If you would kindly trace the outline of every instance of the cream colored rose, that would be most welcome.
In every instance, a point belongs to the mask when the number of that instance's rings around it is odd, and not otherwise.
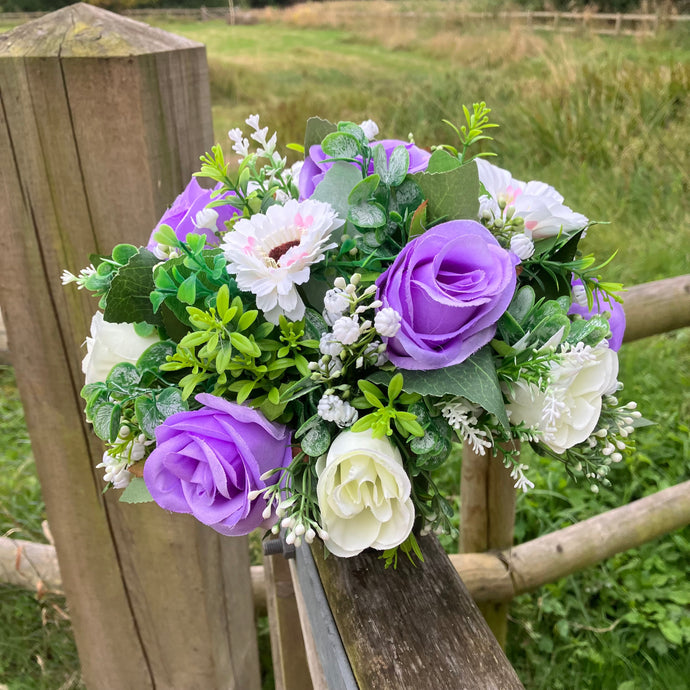
[[[126,323],[113,323],[105,321],[101,312],[96,312],[91,323],[91,337],[86,337],[87,353],[82,362],[82,370],[85,375],[85,384],[105,381],[110,371],[114,365],[123,362],[136,363],[142,353],[152,345],[161,339],[156,335],[142,337],[137,335],[132,324]]]
[[[370,547],[381,550],[392,548],[402,543],[410,533],[414,522],[415,512],[410,496],[411,488],[410,479],[404,469],[400,452],[387,438],[374,439],[370,430],[361,432],[343,431],[333,442],[326,456],[317,463],[318,480],[317,495],[324,529],[328,532],[327,548],[336,556],[351,557]]]
[[[513,423],[522,422],[542,433],[541,440],[558,454],[586,440],[595,429],[601,412],[602,396],[615,392],[617,384],[618,364],[617,353],[609,349],[605,341],[595,347],[579,346],[563,354],[563,361],[553,366],[549,385],[545,391],[539,390],[536,385],[519,381],[504,390],[509,403],[506,407]]]

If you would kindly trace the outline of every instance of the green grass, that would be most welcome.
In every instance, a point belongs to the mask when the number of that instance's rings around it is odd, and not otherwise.
[[[301,140],[305,118],[314,114],[334,120],[375,118],[385,136],[405,137],[411,131],[423,147],[449,139],[450,132],[440,119],[458,120],[461,104],[486,99],[500,125],[493,148],[500,155],[496,162],[523,179],[538,178],[553,184],[576,211],[611,224],[593,228],[585,244],[602,259],[619,250],[606,275],[630,284],[686,273],[690,264],[690,43],[681,31],[643,40],[533,34],[490,27],[414,24],[394,17],[384,24],[351,20],[341,29],[332,28],[330,15],[317,3],[291,11],[289,24],[230,27],[221,22],[164,24],[160,26],[207,44],[216,138],[225,143],[228,128],[241,125],[248,114],[257,112],[283,143]],[[690,671],[690,628],[683,614],[690,600],[686,566],[690,559],[690,531],[685,529],[517,599],[511,610],[509,655],[528,688],[589,688],[619,690],[686,687]],[[518,501],[516,536],[522,542],[687,479],[690,472],[690,332],[686,330],[623,346],[621,353],[622,398],[635,400],[656,425],[638,432],[638,453],[611,473],[613,488],[594,495],[587,487],[569,482],[558,463],[531,458],[540,467],[537,487]],[[48,604],[37,604],[30,594],[0,591],[0,680],[15,688],[52,687],[35,657],[65,680],[77,666],[63,626],[40,623]],[[40,540],[42,507],[11,374],[1,373],[0,532]],[[440,478],[447,492],[457,494],[459,467],[448,465]],[[34,632],[29,633],[20,619],[34,621]]]

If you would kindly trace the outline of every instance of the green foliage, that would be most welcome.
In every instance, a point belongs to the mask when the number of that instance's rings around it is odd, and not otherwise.
[[[143,478],[133,477],[128,485],[120,496],[119,501],[126,503],[142,503],[151,502],[154,500],[149,491]]]
[[[398,566],[398,557],[399,553],[404,554],[412,565],[416,566],[414,556],[423,564],[424,560],[421,550],[414,534],[411,532],[407,539],[398,546],[391,549],[384,550],[379,558],[385,561],[384,568],[387,569],[392,566],[395,571]]]
[[[420,437],[424,436],[424,430],[418,422],[416,414],[406,409],[398,409],[397,405],[406,408],[419,400],[419,395],[412,393],[402,393],[403,387],[403,375],[399,372],[393,376],[388,384],[387,395],[384,394],[379,387],[367,380],[358,380],[358,386],[363,395],[353,400],[351,405],[358,409],[374,408],[373,412],[360,418],[351,428],[354,433],[370,429],[374,438],[380,438],[393,435],[393,426],[402,438],[406,438],[410,435]]]
[[[499,382],[491,353],[487,348],[483,348],[460,364],[445,368],[429,371],[406,370],[403,387],[406,392],[439,397],[447,395],[463,397],[475,404],[479,405],[495,416],[504,427],[509,426]],[[391,374],[387,372],[377,372],[370,378],[374,383],[386,382]]]
[[[411,176],[421,189],[424,198],[428,199],[428,207],[431,218],[437,221],[445,221],[466,218],[477,218],[479,206],[479,185],[476,165],[470,164],[436,172],[418,172]]]
[[[462,146],[462,150],[458,151],[455,147],[448,145],[443,145],[443,149],[452,153],[455,158],[461,163],[467,162],[466,156],[469,148],[481,141],[489,141],[494,139],[486,133],[487,129],[495,128],[500,126],[489,121],[489,116],[491,109],[487,107],[485,102],[479,103],[474,103],[472,112],[469,111],[467,107],[463,105],[463,113],[465,117],[466,123],[459,128],[448,120],[443,120],[456,134]],[[495,155],[479,153],[478,156],[487,155]]]
[[[171,415],[187,409],[179,390],[160,374],[161,367],[176,348],[172,341],[161,341],[150,346],[140,357],[135,366],[129,363],[119,363],[112,368],[105,382],[92,383],[84,386],[80,394],[86,402],[85,414],[87,421],[91,422],[96,436],[111,444],[119,443],[123,448],[131,438],[142,433],[151,440],[155,437],[155,428]],[[122,426],[130,430],[125,436],[118,438]]]
[[[215,305],[203,310],[196,307],[187,307],[188,319],[192,330],[181,339],[175,351],[160,368],[167,373],[192,369],[178,381],[184,401],[197,392],[209,392],[220,397],[235,394],[235,399],[240,404],[250,399],[252,405],[259,408],[270,419],[276,419],[284,413],[287,402],[280,397],[291,385],[309,374],[305,353],[318,352],[318,341],[306,338],[304,321],[292,323],[281,317],[277,334],[274,325],[264,320],[256,309],[245,310],[240,297],[236,295],[230,303],[230,288],[223,284],[218,291]]]

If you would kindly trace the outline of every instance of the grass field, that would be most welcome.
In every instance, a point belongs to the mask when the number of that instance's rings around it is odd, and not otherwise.
[[[232,27],[220,22],[164,24],[164,28],[207,44],[216,138],[223,143],[228,128],[241,125],[248,114],[258,112],[282,143],[302,140],[304,121],[311,114],[333,119],[376,119],[383,135],[405,138],[410,131],[422,147],[447,141],[451,132],[440,120],[458,120],[463,103],[486,100],[500,125],[493,148],[499,155],[496,161],[522,179],[543,179],[558,188],[570,206],[590,217],[611,222],[593,229],[585,242],[602,260],[618,248],[618,255],[606,275],[633,284],[689,272],[690,260],[690,34],[677,32],[642,40],[540,34],[489,26],[454,26],[452,21],[414,22],[391,15],[383,23],[339,17],[313,3],[274,17],[275,23]],[[690,668],[689,582],[690,531],[686,529],[517,599],[511,611],[509,655],[528,688],[554,689],[673,690],[688,687]],[[518,501],[516,540],[524,541],[687,479],[690,472],[690,332],[686,330],[623,346],[621,353],[623,398],[637,401],[645,416],[658,424],[638,433],[638,453],[612,473],[613,488],[594,495],[585,487],[571,484],[558,464],[533,458],[542,468],[536,488]],[[78,687],[77,662],[59,601],[37,602],[32,595],[0,587],[0,681],[13,689]],[[43,509],[11,371],[0,371],[0,533],[40,540]],[[448,493],[457,494],[458,466],[445,466],[441,478]]]

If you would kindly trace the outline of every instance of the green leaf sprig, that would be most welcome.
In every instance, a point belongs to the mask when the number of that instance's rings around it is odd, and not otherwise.
[[[399,372],[393,376],[388,386],[387,393],[383,393],[379,387],[369,381],[363,380],[358,381],[358,387],[362,393],[361,397],[355,398],[352,402],[353,407],[360,409],[374,408],[373,412],[362,417],[350,428],[354,432],[360,432],[370,428],[375,439],[393,435],[393,425],[402,438],[410,436],[424,437],[424,430],[417,420],[417,415],[405,409],[413,403],[418,401],[420,396],[416,394],[403,393],[403,375]]]

